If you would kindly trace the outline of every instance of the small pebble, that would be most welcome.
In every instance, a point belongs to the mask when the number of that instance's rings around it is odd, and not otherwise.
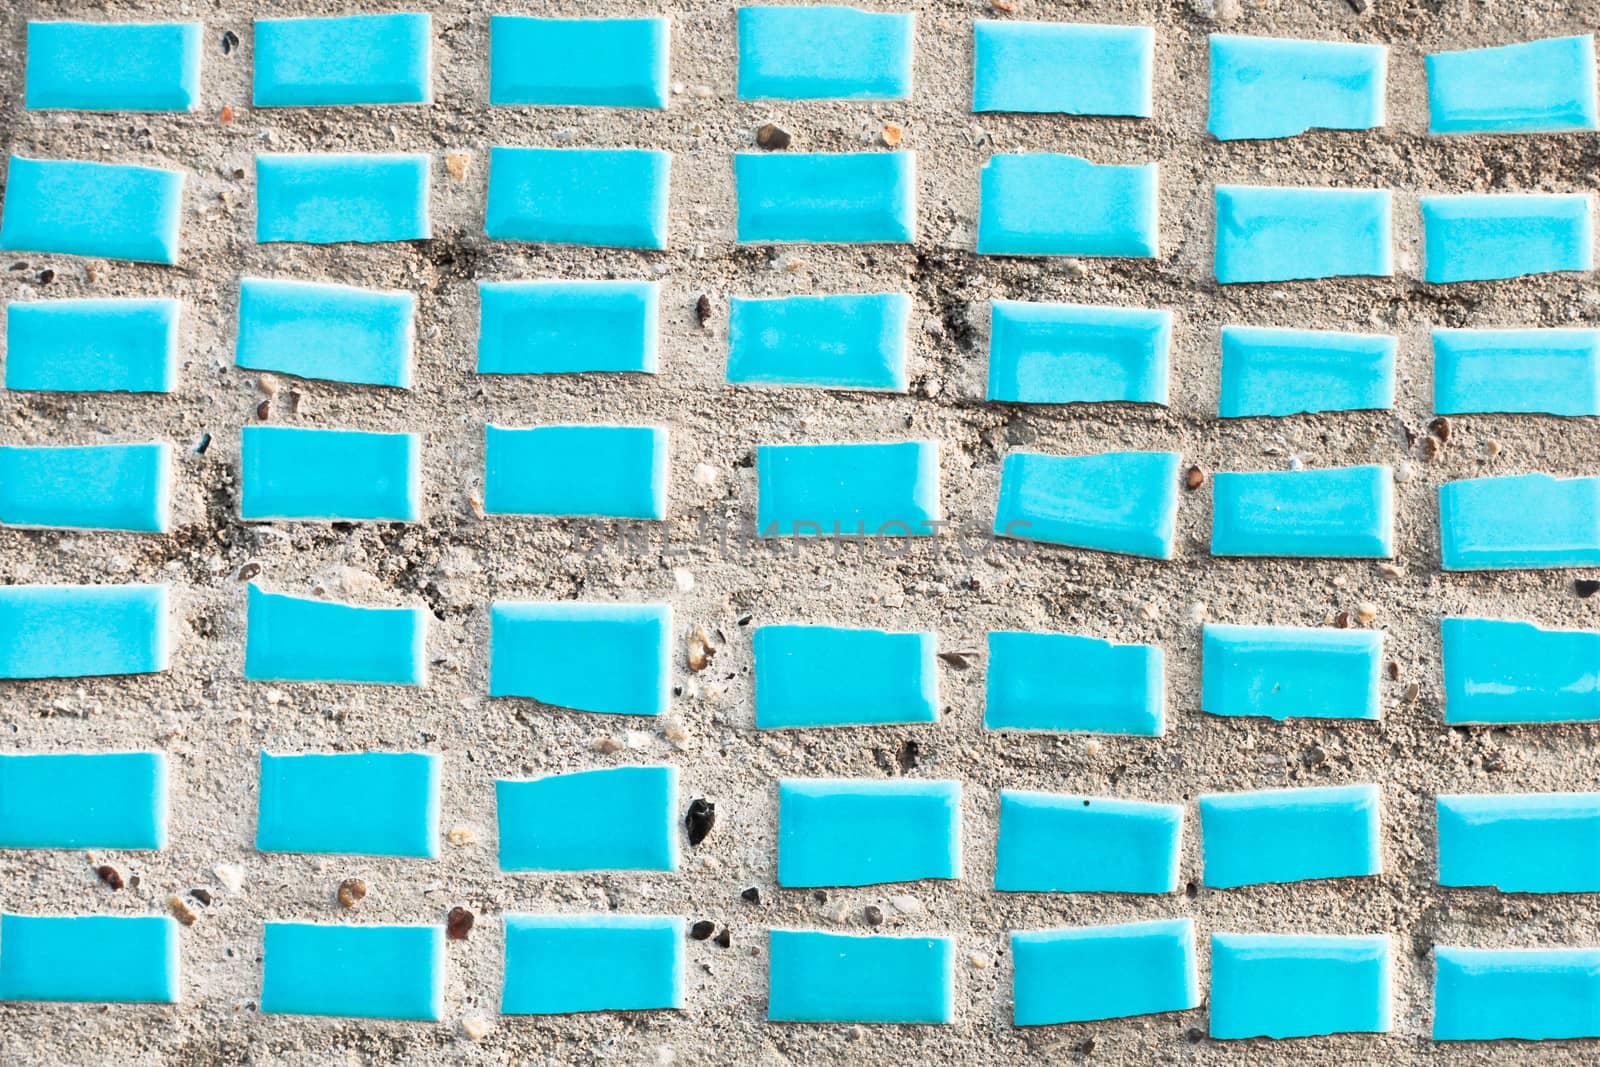
[[[446,153],[444,162],[447,173],[452,180],[459,182],[465,180],[469,172],[472,156],[471,152],[461,151],[452,151]]]
[[[731,932],[727,927],[723,927],[721,931],[717,933],[713,940],[713,944],[721,948],[726,949],[731,948]]]
[[[904,135],[904,130],[900,125],[890,123],[883,126],[880,132],[879,137],[882,144],[887,147],[894,148],[900,144]]]
[[[1348,5],[1354,13],[1359,14],[1365,13],[1369,7],[1369,0],[1347,0]]]
[[[206,888],[196,887],[189,891],[191,897],[203,905],[209,906],[212,902],[213,898],[211,893]]]
[[[1011,0],[991,0],[990,6],[997,12],[1004,13],[1012,13],[1016,10],[1015,5]]]
[[[1407,703],[1412,703],[1416,702],[1420,695],[1420,685],[1414,682],[1407,685],[1403,694],[1403,700]]]
[[[336,897],[339,904],[346,909],[355,908],[367,894],[367,886],[364,880],[360,878],[348,878],[341,882],[337,890]]]
[[[1451,439],[1452,427],[1449,419],[1444,416],[1439,416],[1431,421],[1428,426],[1430,433],[1442,443],[1446,443]]]
[[[475,843],[475,832],[467,827],[457,827],[450,830],[447,835],[447,839],[452,846],[462,847]]]
[[[687,639],[686,663],[691,671],[697,673],[705,670],[717,650],[712,646],[709,636],[701,625],[697,624],[690,629]]]
[[[1102,749],[1102,745],[1099,739],[1091,738],[1086,740],[1084,747],[1085,755],[1092,757],[1098,755]]]
[[[863,910],[863,917],[867,924],[875,926],[880,925],[884,922],[884,915],[882,909],[877,905],[867,905]]]
[[[937,653],[937,659],[957,670],[968,670],[972,664],[968,657],[971,653],[960,651],[947,651]]]
[[[221,124],[229,124],[233,122],[235,116],[232,107],[225,104],[222,108],[219,116]]]
[[[1372,622],[1375,619],[1378,609],[1376,605],[1370,602],[1363,601],[1357,604],[1355,616],[1360,623],[1365,624]]]
[[[475,923],[475,914],[464,906],[453,906],[447,914],[446,927],[447,939],[461,941],[467,939]]]
[[[1192,491],[1201,487],[1205,481],[1205,473],[1197,466],[1190,466],[1186,472],[1184,482],[1185,488]]]
[[[673,568],[673,576],[676,589],[680,592],[691,592],[695,586],[695,581],[692,573],[684,567]]]
[[[1590,598],[1600,591],[1600,580],[1590,579],[1577,579],[1574,584],[1575,590],[1578,597],[1584,599]]]
[[[1423,439],[1422,446],[1422,454],[1425,461],[1431,462],[1437,459],[1442,449],[1442,443],[1440,439],[1431,435]]]
[[[221,39],[221,48],[224,55],[228,55],[239,46],[239,39],[233,31],[229,30],[223,33]]]
[[[697,485],[710,486],[715,484],[718,478],[718,470],[707,463],[698,463],[691,473],[691,478]]]
[[[1391,680],[1398,680],[1401,674],[1401,667],[1398,661],[1392,660],[1387,662],[1386,668],[1388,676]]]
[[[969,961],[971,966],[976,969],[986,969],[990,967],[992,962],[989,956],[980,952],[972,952],[969,957]]]
[[[108,864],[96,866],[95,871],[100,880],[113,891],[121,890],[124,886],[124,879],[116,868]]]
[[[902,894],[890,898],[888,902],[896,911],[909,917],[917,917],[923,915],[925,910],[920,901],[912,895]]]
[[[715,931],[717,925],[711,920],[700,920],[693,923],[689,929],[689,937],[694,940],[701,941],[709,939]]]
[[[593,750],[600,754],[613,754],[621,750],[625,747],[621,742],[610,736],[606,735],[595,739],[592,745]]]
[[[704,798],[695,798],[689,805],[685,819],[685,824],[690,846],[697,846],[708,836],[715,824],[715,804]]]
[[[259,575],[262,569],[260,563],[252,561],[247,563],[240,567],[237,576],[237,580],[247,582]]]
[[[37,276],[38,283],[41,285],[48,285],[55,280],[56,273],[53,269],[45,268],[40,271]]]
[[[663,722],[662,733],[664,738],[670,742],[679,743],[686,741],[689,735],[687,730],[681,721],[675,717],[669,717]]]
[[[271,409],[271,404],[270,400],[264,399],[257,404],[255,411],[256,418],[259,420],[266,420],[270,417]]]
[[[1496,439],[1491,438],[1485,444],[1485,451],[1488,458],[1492,459],[1497,457],[1503,452],[1503,445]]]
[[[1403,571],[1395,564],[1388,562],[1379,563],[1379,571],[1385,576],[1391,578],[1398,578],[1403,577]]]
[[[749,903],[759,905],[761,902],[761,895],[758,887],[751,886],[740,892],[741,899]]]
[[[168,895],[167,902],[168,908],[175,919],[185,926],[191,926],[196,922],[198,915],[178,894]]]
[[[1341,629],[1349,628],[1351,621],[1351,616],[1349,612],[1345,611],[1340,611],[1335,616],[1333,622],[1334,626]]]
[[[774,124],[769,123],[760,127],[756,133],[756,143],[761,148],[770,151],[787,149],[793,141],[789,132]]]
[[[867,1035],[865,1028],[859,1024],[855,1024],[846,1029],[846,1041],[859,1042],[864,1040]]]
[[[479,1042],[483,1040],[491,1030],[491,1024],[487,1018],[478,1014],[470,1014],[461,1019],[461,1028],[463,1033],[470,1041]]]
[[[1396,482],[1403,484],[1410,481],[1414,475],[1414,468],[1408,461],[1402,460],[1395,465],[1393,476]]]
[[[703,293],[698,296],[695,305],[694,312],[697,323],[700,327],[704,328],[712,317],[713,308],[708,294]]]

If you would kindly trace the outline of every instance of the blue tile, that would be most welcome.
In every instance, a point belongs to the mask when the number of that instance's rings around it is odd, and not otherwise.
[[[1201,795],[1198,803],[1202,829],[1205,885],[1220,888],[1381,874],[1379,791],[1375,784]]]
[[[1345,333],[1331,331],[1224,326],[1221,336],[1222,366],[1219,417],[1278,416],[1308,412],[1392,409],[1394,404],[1397,339],[1392,336]]]
[[[121,849],[153,850],[165,847],[167,836],[167,762],[162,752],[97,752],[75,753],[0,754],[0,848]]]
[[[778,884],[785,887],[860,886],[938,879],[961,878],[960,782],[953,781],[838,779],[783,779],[778,784]]]
[[[1014,1026],[1027,1026],[1103,1020],[1192,1009],[1200,1005],[1193,920],[1184,918],[1103,926],[1073,927],[1011,933],[1010,938],[1013,961]]]
[[[757,448],[758,494],[758,529],[762,536],[926,536],[937,532],[930,524],[940,520],[938,489],[938,445],[933,440],[878,444],[764,445]]]
[[[1387,1033],[1392,1027],[1390,943],[1387,935],[1335,936],[1216,933],[1211,939],[1210,1037],[1221,1039],[1266,1037],[1278,1039],[1340,1033]]]
[[[547,105],[624,107],[662,109],[667,106],[670,47],[668,18],[549,18],[496,15],[490,16],[489,97],[490,105]]]
[[[911,302],[907,294],[886,293],[788,297],[773,299],[732,298],[730,312],[727,381],[734,384],[784,385],[905,392],[907,388],[906,351]]]
[[[617,604],[562,602],[499,602],[490,607],[490,696],[530,698],[552,706],[601,713],[656,716],[666,712],[669,700],[671,608],[664,604]]]
[[[420,154],[299,153],[256,156],[257,202],[256,242],[261,243],[284,242],[317,244],[398,242],[432,237],[428,208],[430,157]]]
[[[1424,280],[1434,283],[1503,279],[1539,273],[1592,270],[1594,264],[1591,209],[1589,194],[1488,194],[1421,197],[1424,240]]]
[[[1004,457],[998,504],[993,530],[996,535],[1095,550],[1161,559],[1172,559],[1176,524],[1179,455],[1165,452],[1120,452],[1083,456],[1061,456],[1016,452]]]
[[[483,507],[488,514],[607,517],[664,520],[667,508],[668,430],[649,426],[561,425],[513,429],[487,425]]]
[[[255,845],[258,851],[436,858],[439,853],[441,757],[433,754],[412,752],[355,752],[274,755],[263,751],[260,755],[260,791]]]
[[[151,673],[168,669],[167,586],[132,584],[128,585],[0,585],[0,679],[60,678]]]
[[[247,426],[242,429],[240,515],[244,520],[291,519],[415,522],[420,518],[420,437],[415,434],[268,426]]]
[[[938,715],[938,675],[935,657],[937,640],[933,632],[901,632],[814,625],[773,625],[757,627],[753,635],[755,724],[760,729],[937,722]]]
[[[331,284],[246,278],[241,281],[235,361],[240,368],[272,371],[313,379],[409,388],[412,376],[413,322],[417,298],[409,292],[374,290]]]
[[[443,976],[445,956],[445,933],[443,927],[420,925],[347,925],[285,922],[263,923],[261,1013],[439,1021],[443,1014]]]
[[[1066,633],[991,631],[987,636],[989,654],[984,724],[987,729],[1086,731],[1144,736],[1161,736],[1164,722],[1164,654],[1160,648],[1139,644],[1117,644],[1095,638]]]
[[[1025,22],[979,19],[974,22],[974,68],[973,111],[1148,117],[1152,110],[1154,31],[1150,27],[1049,22]]]
[[[178,260],[184,174],[180,171],[140,166],[63,160],[40,160],[11,155],[0,218],[0,249],[99,257],[174,265]]]
[[[1600,948],[1514,949],[1476,949],[1440,945],[1434,948],[1434,1012],[1432,1034],[1434,1041],[1477,1041],[1507,1039],[1552,1040],[1600,1036]]]
[[[1217,185],[1215,189],[1215,276],[1222,283],[1270,282],[1350,276],[1390,276],[1392,272],[1392,196],[1387,190],[1304,188]]]
[[[260,681],[311,681],[406,685],[421,685],[425,680],[425,640],[427,611],[420,607],[370,607],[268,593],[252,582],[248,591],[248,610],[244,677]]]
[[[1379,719],[1379,676],[1382,636],[1378,631],[1208,624],[1203,632],[1202,710],[1211,714],[1233,716],[1261,716],[1279,720],[1297,718]]]
[[[490,239],[573,245],[661,250],[668,246],[668,205],[671,153],[656,150],[515,148],[495,146],[490,151],[485,232]]]
[[[1162,310],[993,300],[992,304],[987,399],[1007,402],[1053,404],[1101,402],[1168,403],[1168,364],[1172,330],[1172,313]]]
[[[0,1001],[116,1002],[121,1003],[176,1003],[179,998],[179,926],[171,917],[142,915],[116,916],[90,915],[58,916],[6,914],[0,915],[0,939],[6,947],[0,954]]]
[[[985,164],[981,173],[980,206],[976,251],[981,254],[1034,256],[1155,257],[1158,245],[1158,166],[1154,163],[1139,165],[1098,165],[1073,155],[1044,153],[994,154]]]
[[[1518,413],[1545,413],[1564,416],[1600,415],[1600,331],[1589,329],[1436,329],[1431,332],[1434,357],[1434,409],[1441,414],[1489,412]]]
[[[500,1011],[508,1015],[538,1015],[609,1011],[640,1011],[684,1008],[685,920],[675,917],[648,915],[540,915],[507,913],[505,920],[504,976]]]
[[[179,301],[170,299],[77,299],[8,304],[5,387],[13,390],[162,393],[171,391],[177,379]]]
[[[546,374],[592,372],[631,372],[655,374],[658,368],[659,283],[637,281],[538,281],[530,282],[478,282],[480,305],[477,372],[481,374]]]
[[[198,23],[100,23],[69,21],[30,21],[27,27],[25,104],[26,108],[104,111],[188,111],[199,106],[202,25]]]
[[[1541,473],[1446,482],[1439,489],[1442,565],[1444,570],[1534,569],[1600,565],[1600,477],[1561,478]]]
[[[1445,698],[1444,721],[1450,724],[1485,723],[1537,723],[1600,720],[1600,631],[1547,629],[1528,622],[1477,618],[1445,617],[1441,622]]]
[[[257,19],[254,26],[254,107],[409,104],[430,102],[431,18],[428,14],[363,14],[342,17]]]
[[[1394,556],[1394,492],[1392,471],[1382,465],[1343,468],[1262,472],[1222,472],[1214,475],[1211,553],[1215,556],[1274,556],[1312,558],[1388,558]]]
[[[798,99],[904,100],[911,96],[914,17],[910,14],[873,12],[839,5],[793,6],[744,6],[738,9],[738,95],[741,100]]]
[[[913,151],[848,153],[736,153],[734,158],[737,205],[737,240],[742,243],[779,242],[849,243],[911,243],[916,231],[916,169]]]
[[[1438,881],[1441,886],[1491,886],[1503,892],[1534,893],[1600,892],[1600,793],[1565,793],[1474,795],[1441,795],[1436,798],[1438,850]]]
[[[1595,53],[1592,34],[1548,39],[1502,46],[1431,54],[1426,57],[1430,134],[1555,132],[1600,129],[1596,103]]]
[[[1181,806],[1108,798],[1002,789],[994,886],[997,890],[1016,892],[1099,892],[1160,894],[1177,890],[1183,810]]]
[[[1374,45],[1214,34],[1210,35],[1210,132],[1219,140],[1289,138],[1311,129],[1362,130],[1383,126],[1387,48]]]
[[[29,447],[23,446],[0,447],[0,524],[15,526],[147,532],[167,532],[170,528],[170,448],[164,443],[145,444]]]
[[[954,1018],[954,943],[949,937],[903,936],[859,936],[818,931],[770,929],[768,1020],[793,1022],[950,1023]]]
[[[499,780],[495,781],[500,870],[507,871],[571,872],[576,871],[675,871],[678,867],[678,771],[672,766],[631,766],[560,774],[528,780]]]

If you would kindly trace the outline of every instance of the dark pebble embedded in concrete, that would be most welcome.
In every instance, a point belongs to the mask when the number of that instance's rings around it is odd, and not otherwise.
[[[715,804],[703,798],[696,798],[690,803],[685,819],[685,824],[690,846],[697,846],[708,836],[715,824]]]

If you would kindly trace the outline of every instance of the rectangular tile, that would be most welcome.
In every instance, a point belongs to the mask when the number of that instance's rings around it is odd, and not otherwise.
[[[202,25],[198,22],[170,23],[106,23],[75,21],[31,21],[27,24],[25,104],[26,108],[101,111],[186,111],[198,108],[200,82]]]
[[[355,752],[281,754],[259,753],[260,788],[255,846],[259,851],[434,858],[439,855],[441,757],[428,752]]]
[[[1593,721],[1600,718],[1600,631],[1545,628],[1524,621],[1455,617],[1441,619],[1445,703],[1444,721],[1449,724],[1491,723],[1495,724]]]
[[[241,280],[235,362],[241,368],[272,371],[306,378],[405,388],[410,388],[416,296],[409,292],[247,277]]]
[[[164,393],[172,390],[177,376],[179,301],[171,299],[73,299],[10,303],[6,309],[5,387],[11,390]]]
[[[987,398],[1003,402],[1049,404],[1108,402],[1164,404],[1168,403],[1168,366],[1172,332],[1172,314],[1164,310],[996,300],[991,303]]]
[[[1014,1026],[1029,1026],[1092,1021],[1188,1010],[1200,1006],[1193,920],[1186,918],[1123,924],[1012,932]]]
[[[1379,791],[1375,784],[1359,785],[1285,789],[1201,795],[1198,802],[1202,832],[1205,885],[1220,888],[1381,874]]]
[[[667,513],[668,431],[662,427],[603,425],[557,425],[509,429],[491,424],[485,427],[485,473],[483,503],[486,513],[506,515],[579,516],[664,520]]]
[[[931,440],[893,443],[836,443],[813,445],[762,445],[757,447],[758,499],[758,529],[762,536],[872,536],[889,537],[933,535],[941,513],[938,489],[938,443]]]
[[[1559,478],[1542,472],[1448,482],[1439,487],[1442,568],[1449,570],[1535,569],[1600,565],[1600,477]]]
[[[908,13],[881,13],[838,5],[797,6],[765,5],[738,8],[738,96],[740,100],[791,99],[905,100],[911,97],[914,16]]]
[[[165,585],[18,585],[0,586],[0,679],[62,678],[151,673],[168,669],[167,589]]]
[[[1435,329],[1431,332],[1434,358],[1434,410],[1441,414],[1489,412],[1510,413],[1543,413],[1565,416],[1600,415],[1600,329]]]
[[[1218,416],[1225,418],[1286,415],[1309,412],[1393,409],[1395,396],[1396,337],[1331,331],[1224,326],[1221,333],[1221,384]]]
[[[1387,49],[1380,45],[1214,34],[1209,36],[1210,54],[1209,132],[1220,141],[1293,137],[1311,129],[1364,130],[1383,126]]]
[[[815,778],[778,781],[778,884],[785,887],[860,886],[961,877],[960,782]]]
[[[915,153],[910,151],[846,153],[788,153],[742,152],[734,155],[737,208],[737,240],[742,243],[802,242],[823,243],[910,243],[915,239],[917,191]]]
[[[663,109],[667,106],[670,53],[669,18],[552,18],[490,15],[489,96],[490,105],[544,105],[624,107]]]
[[[179,938],[177,921],[161,915],[23,915],[8,913],[0,915],[0,938],[6,949],[0,956],[0,1000],[111,1003],[176,1003],[179,999]]]
[[[1342,468],[1259,472],[1218,472],[1213,478],[1213,513],[1210,549],[1213,556],[1270,556],[1312,558],[1391,558],[1394,554],[1394,475],[1386,465]]]
[[[263,923],[262,984],[259,1010],[263,1013],[431,1021],[443,1019],[444,927],[421,925],[347,925],[286,922]]]
[[[994,888],[1001,891],[1071,893],[1092,892],[1162,894],[1175,892],[1178,886],[1183,807],[1175,805],[1053,793],[1001,789]]]
[[[182,171],[140,166],[67,160],[31,159],[14,154],[10,156],[3,203],[0,207],[0,249],[172,264],[178,261],[184,176]]]
[[[169,445],[161,443],[80,446],[0,446],[0,524],[12,526],[165,533],[170,529],[170,503],[171,461]]]
[[[428,208],[430,156],[419,154],[288,153],[256,156],[257,211],[255,240],[259,243],[376,243],[418,240],[432,237]]]
[[[97,849],[154,850],[164,848],[167,840],[167,766],[165,754],[157,751],[109,752],[0,753],[0,848]]]
[[[540,1015],[608,1011],[640,1011],[684,1008],[685,925],[683,918],[653,915],[541,915],[509,913],[505,915],[504,975],[500,1011],[507,1015]]]
[[[1386,1033],[1393,1027],[1391,957],[1388,935],[1336,936],[1215,933],[1211,940],[1210,1035],[1214,1039],[1272,1038],[1278,1039],[1340,1033]]]
[[[668,236],[668,199],[671,153],[663,151],[627,149],[561,149],[494,146],[490,150],[485,234],[491,239],[584,246],[666,249]]]
[[[1425,57],[1428,88],[1429,132],[1433,134],[1550,132],[1600,129],[1596,103],[1595,51],[1592,35],[1551,38],[1495,47],[1436,53]]]
[[[1315,279],[1346,276],[1389,276],[1393,273],[1391,195],[1387,190],[1219,185],[1215,187],[1215,277],[1223,284]]]
[[[1049,255],[1152,258],[1158,250],[1158,165],[1097,165],[1074,155],[1043,153],[997,154],[992,155],[982,168],[976,251],[981,255]]]
[[[789,297],[776,299],[732,298],[729,316],[727,382],[734,384],[907,391],[906,349],[912,299],[902,292]]]
[[[1593,270],[1594,263],[1591,202],[1588,194],[1472,194],[1421,197],[1424,253],[1424,280],[1434,283],[1505,279],[1540,273]]]
[[[1439,945],[1434,947],[1433,1026],[1434,1041],[1547,1040],[1600,1037],[1600,948],[1480,949]]]
[[[837,934],[819,930],[769,930],[769,970],[768,1021],[782,1022],[949,1023],[954,1021],[954,944],[952,938],[919,936],[869,936]]]
[[[349,105],[415,104],[431,101],[431,16],[423,13],[353,15],[341,17],[256,19],[254,26],[254,106],[258,108]]]
[[[245,426],[241,432],[241,470],[240,517],[246,521],[267,519],[414,522],[420,519],[420,439],[417,434],[270,426]]]
[[[550,374],[592,372],[632,372],[654,374],[658,371],[659,283],[639,281],[544,281],[478,282],[480,309],[476,371],[481,374]]]
[[[421,607],[371,607],[269,593],[253,582],[249,587],[244,678],[260,681],[310,681],[420,686],[426,681],[425,649],[427,610]]]
[[[938,716],[937,636],[931,632],[902,632],[817,625],[770,625],[757,627],[752,634],[756,727],[768,729],[935,722]]]
[[[678,770],[671,766],[630,766],[559,774],[524,780],[498,779],[495,784],[500,870],[505,871],[570,872],[579,871],[676,871],[678,867]]]
[[[984,727],[993,730],[1085,731],[1159,737],[1164,729],[1164,654],[1160,648],[1141,644],[1118,644],[1087,636],[1046,632],[992,631],[987,634],[988,654]]]
[[[665,604],[633,604],[497,601],[490,607],[490,697],[527,697],[552,706],[599,713],[657,716],[668,710],[671,669],[671,608]]]
[[[1149,117],[1152,110],[1155,33],[1151,27],[1139,26],[976,19],[973,24],[975,57],[972,111]],[[1063,71],[1073,71],[1073,77],[1061,77]]]
[[[1296,718],[1378,719],[1380,714],[1379,681],[1382,635],[1377,631],[1316,628],[1206,624],[1203,633],[1202,710],[1210,714],[1234,716],[1261,716],[1280,720]]]
[[[1158,559],[1172,559],[1176,527],[1179,455],[1171,452],[1117,452],[1083,456],[1059,456],[1016,451],[1004,457],[994,531],[999,536]]]
[[[1565,792],[1530,794],[1439,795],[1436,799],[1438,858],[1438,882],[1441,886],[1492,887],[1506,893],[1561,893],[1600,892],[1600,793]]]

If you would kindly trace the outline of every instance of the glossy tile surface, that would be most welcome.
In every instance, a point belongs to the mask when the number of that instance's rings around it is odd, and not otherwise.
[[[161,393],[171,391],[177,378],[179,303],[176,299],[76,299],[10,303],[6,309],[5,387],[11,390]]]
[[[956,879],[961,876],[960,781],[885,781],[865,779],[781,779],[778,784],[778,884],[785,887],[858,886],[920,881],[926,879]]]
[[[241,432],[241,460],[240,517],[245,520],[269,519],[414,522],[420,518],[420,472],[421,440],[418,434],[271,426],[244,426]]]
[[[550,374],[592,372],[657,373],[660,293],[660,283],[640,281],[550,281],[478,282],[479,324],[477,371],[481,374]]]
[[[911,298],[902,292],[788,297],[762,299],[733,297],[730,303],[727,381],[734,384],[907,391],[907,328],[912,306]]]
[[[11,526],[166,533],[170,526],[171,449],[163,443],[70,446],[0,446],[0,524]]]
[[[490,606],[490,652],[489,691],[491,697],[527,697],[559,708],[603,713],[656,716],[666,712],[669,700],[671,609],[665,604],[634,604],[496,601]]]
[[[506,428],[489,424],[485,429],[485,469],[483,508],[490,515],[588,516],[661,520],[667,517],[668,433],[665,428],[644,426],[570,425]]]
[[[1176,523],[1179,455],[1165,452],[1125,452],[1083,456],[1060,456],[1018,452],[1005,456],[993,533],[1000,536],[1159,559],[1172,558]]]
[[[987,399],[1007,402],[1052,404],[1106,402],[1166,404],[1168,399],[1168,364],[1172,333],[1172,313],[1162,310],[994,300],[991,305]]]
[[[937,636],[931,632],[901,632],[817,625],[768,625],[755,628],[753,638],[755,726],[765,729],[935,722],[938,716]]]
[[[1436,329],[1431,332],[1434,358],[1434,410],[1441,414],[1488,412],[1515,413],[1543,413],[1566,416],[1600,415],[1600,329]]]
[[[0,954],[0,1001],[46,1001],[112,1003],[176,1003],[179,999],[179,925],[170,917],[150,915],[26,915],[8,913],[0,915],[0,940],[7,946]]]
[[[492,105],[600,106],[661,109],[667,107],[670,22],[668,18],[555,18],[490,15],[489,100]]]
[[[25,108],[101,111],[187,111],[198,107],[203,27],[198,23],[115,23],[72,21],[29,21],[26,33]]]
[[[653,915],[572,915],[507,913],[504,917],[505,939],[501,1013],[509,1015],[541,1015],[585,1012],[678,1009],[685,1007],[685,919]]]
[[[417,240],[432,236],[428,204],[431,157],[420,154],[294,153],[256,156],[256,242],[284,242],[318,244],[347,243],[376,243]]]
[[[1438,859],[1438,883],[1443,886],[1486,886],[1510,893],[1567,893],[1600,891],[1600,793],[1554,793],[1438,795],[1436,799]]]
[[[1600,565],[1600,477],[1557,478],[1541,472],[1448,482],[1439,487],[1442,568],[1446,570],[1533,569]]]
[[[883,13],[845,6],[824,4],[812,6],[757,5],[740,7],[737,14],[738,96],[740,100],[791,99],[903,100],[911,97],[914,16],[908,13]]]
[[[141,166],[83,161],[26,158],[13,154],[10,158],[0,215],[0,249],[129,260],[172,265],[178,261],[184,178],[183,171]]]
[[[152,673],[168,669],[167,585],[39,585],[17,584],[0,587],[0,679],[61,678]]]
[[[675,871],[678,866],[678,768],[671,766],[629,766],[561,774],[525,780],[496,780],[495,785],[500,869],[504,871]]]
[[[1164,894],[1177,890],[1183,811],[1182,806],[1102,797],[1001,789],[994,888],[1001,891],[1075,893],[1094,892]]]
[[[1047,632],[992,631],[987,634],[988,653],[984,726],[992,730],[1084,731],[1159,737],[1164,727],[1164,654],[1160,648],[1137,644],[1119,644],[1083,635]]]
[[[893,443],[838,443],[811,445],[760,445],[756,448],[758,480],[758,529],[762,536],[819,536],[862,535],[891,537],[933,535],[929,521],[941,518],[938,490],[938,444],[930,440]]]
[[[1220,141],[1293,137],[1311,129],[1364,130],[1384,125],[1387,48],[1377,45],[1218,34],[1209,36],[1210,56],[1209,132]]]
[[[431,16],[422,12],[391,14],[363,14],[334,17],[257,19],[254,26],[254,105],[258,107],[407,104],[430,102]]]
[[[1215,186],[1215,278],[1222,283],[1272,282],[1350,276],[1388,276],[1392,274],[1391,194],[1387,190],[1219,185]]]
[[[1155,257],[1158,245],[1158,164],[1130,165],[1097,164],[1073,155],[1044,153],[992,154],[982,168],[977,253],[999,255],[1059,255],[1105,257]]]
[[[668,194],[671,154],[666,151],[634,149],[566,149],[493,146],[489,153],[487,207],[484,229],[490,239],[568,245],[654,249],[666,249],[668,230]]]
[[[1388,558],[1394,555],[1394,484],[1392,471],[1383,465],[1315,470],[1256,472],[1219,472],[1214,476],[1211,551],[1214,556],[1250,556]]]
[[[434,858],[439,856],[441,756],[429,752],[352,752],[291,754],[260,753],[260,779],[255,846],[259,851]]]
[[[1201,1005],[1195,955],[1195,931],[1191,918],[1121,924],[1011,932],[1010,939],[1013,960],[1014,1026],[1028,1026],[1091,1021],[1188,1010]]]
[[[1286,415],[1309,412],[1391,409],[1394,405],[1397,338],[1392,336],[1311,330],[1224,326],[1221,333],[1222,365],[1219,416],[1225,418]]]
[[[1350,785],[1201,795],[1199,802],[1206,886],[1221,888],[1381,874],[1379,791],[1377,785]]]
[[[803,242],[818,243],[910,243],[916,232],[916,163],[914,151],[846,153],[735,153],[734,167],[737,202],[737,240],[742,243]]]
[[[1592,34],[1545,39],[1485,48],[1436,53],[1426,56],[1430,134],[1483,133],[1525,133],[1600,129],[1596,100],[1595,52]]]
[[[1391,949],[1387,935],[1340,936],[1216,933],[1211,938],[1210,1036],[1224,1040],[1264,1036],[1277,1039],[1339,1033],[1386,1033],[1393,1027]]]
[[[1572,194],[1513,194],[1424,196],[1420,200],[1423,224],[1424,279],[1431,283],[1506,279],[1539,273],[1592,270],[1594,265],[1592,207],[1588,193]]]
[[[1547,628],[1523,621],[1445,616],[1440,622],[1442,649],[1446,723],[1508,723],[1600,720],[1600,631]]]
[[[253,582],[249,587],[245,647],[244,678],[260,681],[312,681],[420,686],[426,681],[425,641],[428,612],[424,607],[375,607],[269,593]]]
[[[263,924],[261,1008],[262,1013],[435,1021],[442,1019],[445,958],[445,928],[422,925],[339,924],[270,921]]]
[[[247,277],[241,280],[235,362],[241,368],[272,371],[307,378],[404,388],[411,387],[415,294],[404,291],[366,289],[332,284]]]
[[[167,765],[165,753],[153,751],[0,753],[0,848],[97,849],[153,850],[163,848],[167,840]]]
[[[1202,711],[1217,715],[1261,716],[1280,720],[1294,718],[1377,719],[1380,713],[1379,678],[1382,638],[1378,631],[1317,628],[1206,624],[1203,632]]]
[[[1600,949],[1586,947],[1485,949],[1438,945],[1433,949],[1433,1036],[1434,1041],[1483,1041],[1509,1038],[1536,1041],[1600,1036]]]
[[[769,933],[769,987],[767,1019],[776,1022],[950,1023],[954,1021],[954,942],[948,937],[855,935],[812,930],[773,929]]]
[[[974,53],[973,112],[1012,112],[1149,117],[1152,111],[1155,34],[1151,27],[1057,22],[1027,22],[979,18],[973,22]]]

